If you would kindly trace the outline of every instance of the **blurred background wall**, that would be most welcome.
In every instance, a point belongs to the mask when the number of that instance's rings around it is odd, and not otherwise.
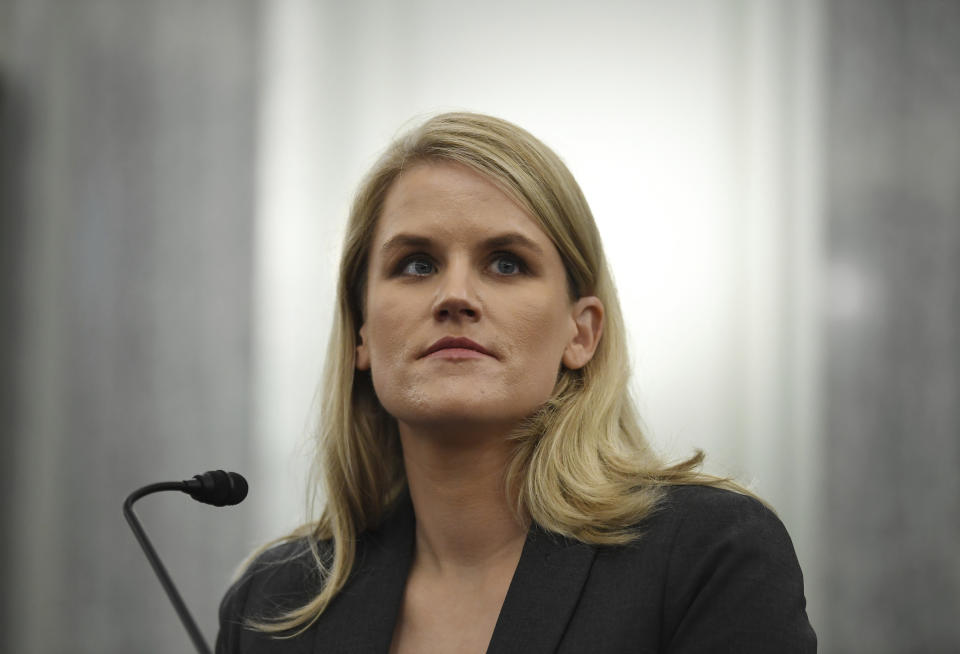
[[[0,97],[2,101],[3,400],[4,611],[0,650],[7,652],[186,652],[190,644],[120,513],[125,494],[150,481],[187,478],[208,468],[250,468],[252,362],[250,321],[257,142],[259,23],[254,2],[74,2],[30,1],[0,3]],[[198,620],[212,636],[216,619],[216,596],[250,544],[251,522],[243,518],[170,495],[149,498],[138,505],[142,520]]]
[[[872,652],[960,652],[960,343],[960,2],[839,2],[831,7],[827,89],[825,250],[827,265],[824,289],[829,300],[825,326],[823,392],[825,396],[823,542],[826,613],[821,627],[827,643],[841,651]]]
[[[927,0],[856,2],[716,1],[506,3],[246,1],[0,0],[0,429],[3,435],[0,649],[13,652],[160,652],[186,650],[190,645],[119,512],[123,497],[138,485],[222,467],[242,471],[252,483],[248,502],[220,511],[175,496],[146,498],[137,509],[211,643],[216,632],[216,607],[234,567],[252,547],[302,520],[304,449],[326,338],[342,224],[353,187],[379,151],[411,118],[459,108],[498,114],[529,129],[559,152],[581,182],[605,239],[631,331],[636,392],[654,442],[673,457],[703,446],[712,472],[736,475],[772,501],[790,530],[805,572],[809,610],[824,653],[960,651],[960,348],[960,2]]]

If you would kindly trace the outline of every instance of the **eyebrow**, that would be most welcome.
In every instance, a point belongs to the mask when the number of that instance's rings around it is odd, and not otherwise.
[[[529,238],[517,232],[509,232],[485,239],[481,244],[483,249],[493,249],[505,247],[518,246],[526,248],[541,256],[544,254],[542,247]],[[385,254],[397,249],[410,248],[428,248],[434,244],[434,240],[428,237],[402,233],[392,237],[385,242],[381,248],[381,253]]]

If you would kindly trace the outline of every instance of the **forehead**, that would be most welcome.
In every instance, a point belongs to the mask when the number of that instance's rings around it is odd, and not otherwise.
[[[479,235],[488,236],[496,232],[517,232],[542,245],[554,250],[552,242],[534,218],[495,184],[480,174],[461,164],[450,162],[420,162],[403,172],[388,190],[374,236],[374,243],[382,243],[397,234],[413,231],[436,237],[462,239]]]

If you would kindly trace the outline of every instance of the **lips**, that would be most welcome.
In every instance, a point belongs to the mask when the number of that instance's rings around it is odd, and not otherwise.
[[[475,342],[465,337],[450,337],[449,336],[440,339],[428,348],[421,356],[426,357],[438,351],[453,349],[464,350],[471,350],[491,357],[495,356],[491,352]]]

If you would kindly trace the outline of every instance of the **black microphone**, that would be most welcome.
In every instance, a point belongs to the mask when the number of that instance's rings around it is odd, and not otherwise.
[[[237,473],[215,470],[196,475],[192,479],[179,482],[163,482],[147,485],[131,493],[126,499],[123,506],[123,513],[188,633],[197,651],[201,654],[210,654],[210,650],[202,635],[160,559],[148,538],[133,510],[133,503],[146,495],[161,491],[174,490],[185,492],[198,501],[220,507],[238,504],[244,500],[248,491],[248,485],[244,477]]]
[[[197,501],[219,507],[237,505],[247,497],[248,485],[244,477],[237,473],[220,470],[206,472],[201,475],[195,475],[193,479],[182,482],[185,487],[181,489]]]

